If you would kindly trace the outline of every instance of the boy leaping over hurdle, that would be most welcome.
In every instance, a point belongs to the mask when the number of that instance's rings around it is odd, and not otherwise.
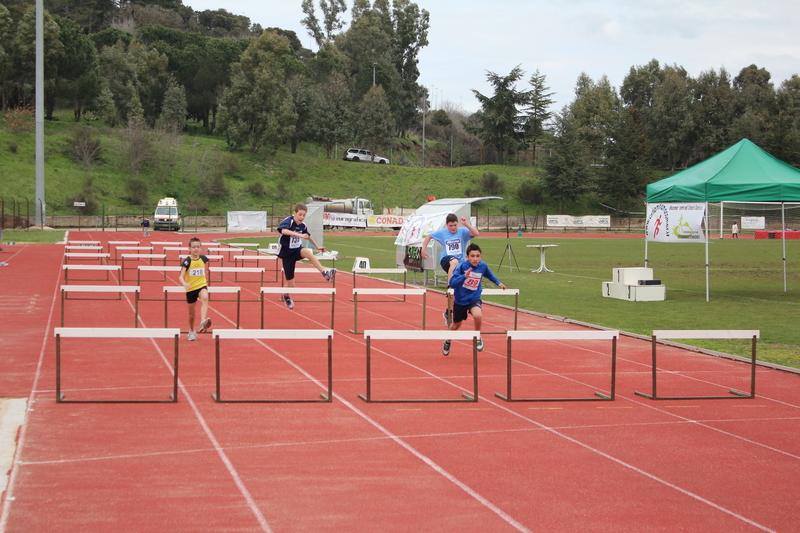
[[[336,269],[326,270],[314,255],[311,249],[302,246],[302,240],[307,240],[317,248],[320,252],[324,252],[326,248],[318,246],[314,238],[309,232],[304,222],[307,212],[307,206],[302,203],[297,203],[294,208],[293,214],[282,221],[278,228],[280,249],[277,255],[282,259],[283,267],[288,287],[294,287],[295,268],[296,262],[302,259],[308,259],[312,264],[324,277],[328,281],[333,281],[336,273]],[[289,294],[283,294],[285,305],[290,309],[294,309],[294,304]]]
[[[208,268],[208,258],[200,253],[202,247],[201,239],[194,237],[189,240],[190,255],[182,260],[179,281],[185,288],[188,307],[188,321],[189,325],[188,340],[193,341],[198,340],[194,329],[196,316],[196,306],[198,299],[200,302],[200,309],[201,319],[199,333],[207,331],[211,325],[211,319],[207,318],[208,306],[208,284],[207,280]]]
[[[448,286],[453,289],[454,297],[452,316],[453,320],[449,330],[459,330],[468,313],[472,315],[476,331],[480,332],[482,323],[482,302],[480,298],[482,290],[481,279],[485,277],[504,290],[506,286],[498,280],[488,267],[486,263],[481,260],[482,254],[480,247],[474,243],[470,243],[466,250],[467,260],[461,263],[454,269]],[[445,340],[441,352],[446,356],[450,353],[451,345],[451,340]],[[477,342],[477,351],[483,351],[484,347],[482,339],[479,335]]]

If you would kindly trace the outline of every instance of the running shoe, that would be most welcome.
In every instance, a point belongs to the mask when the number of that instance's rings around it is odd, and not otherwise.
[[[188,334],[188,340],[191,341],[196,341],[197,339],[196,332],[194,331],[189,331]]]
[[[200,324],[200,326],[198,330],[198,333],[203,333],[207,331],[211,326],[211,319],[209,318],[205,318]]]
[[[335,269],[332,269],[328,270],[324,270],[323,275],[327,281],[333,281],[335,277],[337,270]]]
[[[452,323],[452,312],[448,309],[446,309],[443,313],[442,315],[444,319],[446,326],[449,327]]]
[[[445,340],[442,349],[442,354],[445,356],[449,355],[451,348],[451,341],[449,340]]]
[[[484,345],[481,337],[478,337],[477,340],[477,351],[479,351],[479,352],[484,350]]]
[[[294,308],[294,304],[289,294],[283,294],[283,298],[287,308],[292,309]]]

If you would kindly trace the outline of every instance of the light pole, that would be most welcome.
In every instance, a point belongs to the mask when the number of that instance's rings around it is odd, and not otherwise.
[[[372,67],[373,71],[373,87],[377,86],[376,85],[376,69],[377,63],[373,63]]]

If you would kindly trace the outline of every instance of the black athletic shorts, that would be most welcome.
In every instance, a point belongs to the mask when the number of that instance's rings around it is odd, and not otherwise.
[[[298,248],[294,249],[290,249],[287,251],[285,256],[279,255],[282,259],[285,278],[288,281],[294,279],[296,262],[301,260],[302,258],[301,252],[302,248]]]
[[[466,320],[468,313],[472,308],[477,307],[482,308],[482,301],[479,299],[473,301],[466,305],[461,305],[453,303],[453,323],[457,323]]]
[[[202,288],[186,292],[187,303],[191,304],[196,303],[199,298],[200,292],[207,289],[207,286],[202,287]]]
[[[440,260],[440,265],[442,269],[443,269],[445,273],[449,273],[450,267],[450,262],[454,259],[456,259],[459,263],[461,262],[458,258],[454,256],[449,255],[444,257]]]

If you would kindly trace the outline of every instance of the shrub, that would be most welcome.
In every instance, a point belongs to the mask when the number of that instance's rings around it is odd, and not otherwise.
[[[542,185],[539,182],[528,180],[519,185],[516,191],[517,198],[522,202],[528,204],[541,204],[543,197]]]
[[[9,151],[12,153],[17,153],[19,144],[15,142],[9,142],[8,147]]]
[[[76,126],[73,131],[69,144],[69,155],[72,160],[83,166],[88,170],[99,161],[101,149],[101,144],[99,139],[93,136],[93,128],[86,126]]]
[[[498,195],[502,193],[505,185],[494,172],[487,172],[482,175],[478,182],[479,187],[486,193],[492,195]]]

